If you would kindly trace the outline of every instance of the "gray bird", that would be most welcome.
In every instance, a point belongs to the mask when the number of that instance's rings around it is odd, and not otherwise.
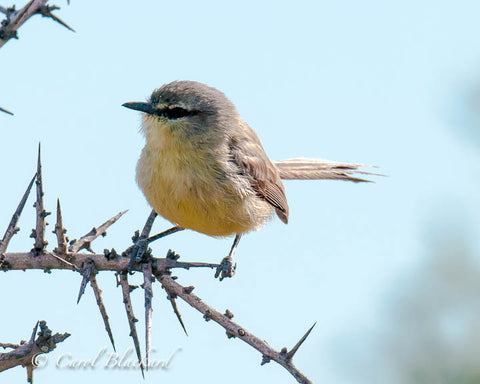
[[[201,83],[192,81],[175,81],[156,89],[147,102],[130,102],[122,105],[142,112],[142,130],[147,140],[137,165],[136,176],[137,182],[149,203],[157,213],[176,225],[177,230],[188,228],[212,236],[236,236],[228,256],[224,258],[215,276],[221,278],[234,276],[233,255],[243,233],[260,228],[276,213],[282,222],[288,223],[289,209],[282,179],[339,179],[357,182],[368,181],[353,175],[358,172],[360,164],[342,163],[319,159],[292,159],[272,162],[266,154],[259,138],[250,126],[242,120],[233,103],[220,91]]]

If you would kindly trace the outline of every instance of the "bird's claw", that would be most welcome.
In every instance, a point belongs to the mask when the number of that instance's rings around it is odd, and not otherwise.
[[[221,262],[219,266],[217,268],[215,274],[215,278],[219,278],[220,281],[227,277],[233,277],[235,273],[236,267],[236,262],[234,265],[233,260],[234,259],[230,256],[226,256]]]
[[[147,238],[142,237],[138,237],[134,242],[134,244],[125,251],[125,256],[130,258],[128,269],[129,273],[135,263],[141,263],[145,261],[150,253],[150,248],[149,250]]]

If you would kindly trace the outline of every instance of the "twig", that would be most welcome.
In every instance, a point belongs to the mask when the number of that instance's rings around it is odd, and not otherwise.
[[[16,226],[18,222],[20,216],[22,212],[36,177],[36,173],[30,182],[15,211],[5,233],[3,238],[0,242],[0,256],[1,258],[6,251],[9,243],[14,234],[18,232],[19,228]]]
[[[11,348],[16,348],[8,353],[0,353],[0,372],[19,365],[26,367],[27,371],[27,379],[30,384],[33,380],[33,369],[35,368],[36,358],[39,354],[49,353],[51,351],[55,349],[57,344],[63,341],[71,335],[67,333],[61,334],[57,333],[53,335],[51,330],[47,326],[45,321],[39,321],[35,326],[29,341],[26,343],[15,346],[14,344],[6,344]],[[38,337],[34,340],[38,327],[40,327],[40,331],[38,333]]]
[[[175,281],[167,274],[158,274],[157,276],[160,280],[162,285],[168,292],[172,292],[176,295],[180,297],[194,308],[201,312],[207,320],[213,320],[224,328],[229,336],[239,338],[259,351],[263,357],[263,363],[273,360],[282,366],[295,377],[298,382],[304,384],[313,384],[293,363],[285,347],[282,351],[277,351],[269,346],[267,343],[246,330],[238,324],[232,321],[230,317],[223,314],[211,307],[196,295],[191,292],[187,293],[184,287]],[[301,340],[300,345],[309,334],[310,330]]]
[[[143,228],[142,232],[140,236],[143,238],[148,238],[149,235],[154,222],[156,217],[157,217],[157,213],[153,210],[152,210],[148,217],[146,222]]]
[[[143,378],[144,376],[144,365],[141,356],[140,346],[137,332],[135,323],[138,321],[135,317],[133,311],[130,297],[131,287],[128,282],[128,277],[127,273],[120,273],[118,283],[121,285],[123,297],[123,302],[124,302],[128,320],[130,329],[130,336],[132,337],[137,356],[140,366]]]
[[[51,12],[59,9],[59,7],[45,5],[49,0],[30,0],[23,8],[18,11],[15,10],[15,7],[7,8],[1,7],[0,12],[4,13],[7,17],[1,22],[0,31],[0,48],[9,40],[13,38],[18,39],[18,29],[31,17],[36,14],[40,14],[45,17],[48,17],[59,23],[73,32],[73,29]]]
[[[129,210],[126,210],[119,213],[99,226],[93,228],[90,232],[83,236],[78,240],[73,240],[68,250],[68,251],[72,253],[76,253],[81,250],[85,249],[93,253],[91,249],[91,242],[101,235],[102,236],[106,236],[106,230],[113,224],[123,215]]]

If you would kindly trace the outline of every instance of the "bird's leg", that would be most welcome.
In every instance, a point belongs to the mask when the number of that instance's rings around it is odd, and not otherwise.
[[[240,234],[236,234],[235,238],[230,251],[228,255],[222,261],[215,273],[215,278],[220,277],[220,281],[227,277],[233,277],[237,265],[233,263],[233,257],[235,253],[237,247],[242,235]]]
[[[135,263],[140,263],[146,260],[150,252],[149,248],[149,244],[159,239],[184,229],[180,226],[176,226],[157,234],[153,236],[148,237],[149,232],[155,218],[157,215],[152,212],[141,234],[137,231],[132,238],[134,244],[125,251],[125,256],[130,257],[130,263],[129,261],[128,271],[130,271]]]
[[[184,228],[177,225],[169,229],[152,236],[148,237],[146,240],[148,244],[152,243],[152,242],[169,235],[177,232],[180,231],[184,230]]]

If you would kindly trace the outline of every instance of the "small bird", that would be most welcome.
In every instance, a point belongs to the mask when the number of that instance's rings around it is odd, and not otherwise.
[[[122,106],[143,112],[141,130],[147,139],[136,168],[136,181],[154,211],[176,225],[176,229],[191,229],[212,236],[221,237],[235,235],[235,239],[228,255],[223,260],[216,272],[220,279],[233,276],[236,266],[233,262],[233,256],[242,234],[260,228],[275,214],[287,225],[289,216],[289,208],[282,179],[342,179],[356,182],[369,181],[352,175],[358,170],[361,164],[341,163],[318,159],[294,159],[272,162],[266,154],[259,138],[250,126],[242,120],[233,103],[219,90],[195,81],[174,81],[154,90],[147,102],[127,102]]]

